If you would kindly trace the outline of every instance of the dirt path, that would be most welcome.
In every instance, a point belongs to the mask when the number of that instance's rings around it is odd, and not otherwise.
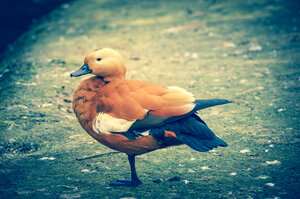
[[[299,6],[293,1],[279,0],[275,2],[257,1],[191,1],[184,3],[180,1],[112,1],[96,0],[78,1],[67,4],[53,12],[28,32],[21,36],[1,64],[0,75],[0,198],[299,198],[299,155],[300,65],[299,49],[300,45]],[[77,162],[76,158],[111,152],[111,150],[97,143],[82,130],[72,112],[71,103],[74,90],[82,79],[71,79],[68,74],[80,67],[87,51],[102,47],[110,47],[116,49],[124,56],[127,67],[127,79],[134,79],[183,87],[195,94],[197,99],[224,98],[236,101],[237,103],[213,108],[201,111],[201,115],[214,132],[229,144],[228,148],[214,150],[208,153],[199,153],[185,146],[174,147],[149,153],[137,158],[137,170],[144,184],[135,188],[113,188],[106,186],[116,179],[125,178],[130,174],[125,154],[114,154]]]

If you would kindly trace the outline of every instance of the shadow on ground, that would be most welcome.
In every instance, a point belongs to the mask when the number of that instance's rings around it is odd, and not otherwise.
[[[37,24],[41,20],[46,20],[40,18],[45,15],[60,5],[67,6],[67,4],[62,4],[67,2],[69,0],[58,0],[54,1],[48,0],[11,0],[9,1],[0,1],[0,60],[2,60],[2,53],[8,46],[10,50],[13,50],[12,46],[8,45],[13,42],[18,37],[23,33],[28,30],[30,25]]]

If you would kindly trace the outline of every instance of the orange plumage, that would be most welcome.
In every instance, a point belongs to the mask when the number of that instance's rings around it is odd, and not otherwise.
[[[134,163],[134,157],[141,154],[161,148],[185,143],[195,150],[202,151],[206,151],[218,146],[227,146],[225,142],[216,137],[196,113],[197,110],[211,106],[228,103],[230,102],[226,100],[195,100],[192,94],[181,88],[148,83],[134,80],[125,80],[125,75],[126,69],[121,55],[112,49],[106,48],[90,52],[84,60],[84,65],[77,71],[71,74],[71,76],[79,76],[90,73],[96,75],[83,81],[79,86],[75,92],[73,102],[73,109],[82,127],[95,139],[104,145],[113,149],[126,153],[128,156],[131,168],[132,181],[120,181],[110,184],[116,186],[134,186],[141,183],[136,174]]]

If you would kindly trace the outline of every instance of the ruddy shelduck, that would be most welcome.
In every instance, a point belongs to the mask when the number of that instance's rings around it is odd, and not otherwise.
[[[110,148],[127,154],[131,169],[131,180],[119,180],[109,185],[114,186],[136,186],[142,183],[137,176],[135,166],[135,156],[143,154],[154,150],[176,145],[186,144],[193,149],[201,152],[205,152],[219,146],[225,147],[228,145],[213,133],[197,113],[198,110],[217,105],[230,103],[230,101],[222,99],[200,100],[195,100],[193,94],[179,87],[148,83],[135,80],[125,80],[126,68],[122,56],[114,50],[109,48],[101,48],[88,53],[81,68],[70,75],[72,77],[76,77],[87,74],[95,75],[81,82],[74,95],[73,104],[74,111],[82,127],[95,139],[104,145]]]

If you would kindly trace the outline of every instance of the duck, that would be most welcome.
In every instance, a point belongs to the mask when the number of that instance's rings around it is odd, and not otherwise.
[[[84,75],[91,74],[92,76],[82,81],[75,91],[72,104],[74,112],[81,126],[89,135],[102,144],[114,150],[127,154],[130,167],[131,176],[131,180],[118,180],[108,185],[113,186],[136,186],[143,183],[138,177],[135,165],[135,157],[155,150],[184,144],[197,151],[202,152],[206,152],[220,146],[227,148],[228,144],[215,135],[201,118],[197,111],[213,106],[231,103],[231,101],[224,99],[204,99],[196,100],[193,94],[182,88],[175,86],[169,86],[151,83],[135,80],[125,80],[126,68],[123,58],[120,53],[110,48],[102,48],[91,51],[87,54],[81,67],[69,75],[72,77],[78,77]]]

